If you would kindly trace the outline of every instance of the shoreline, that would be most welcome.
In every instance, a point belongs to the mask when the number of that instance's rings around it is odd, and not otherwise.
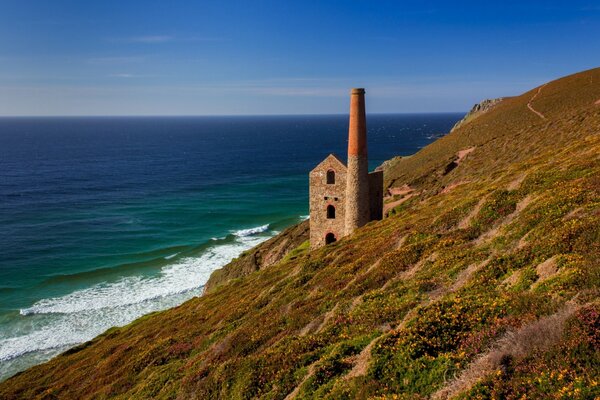
[[[125,326],[146,315],[175,307],[194,297],[202,296],[206,283],[212,274],[257,245],[277,236],[280,232],[271,229],[272,223],[259,226],[230,230],[228,235],[211,239],[203,245],[199,254],[186,256],[178,253],[163,257],[166,262],[157,273],[150,276],[136,275],[126,276],[112,282],[97,283],[62,296],[41,299],[29,307],[19,309],[17,318],[21,319],[21,324],[39,325],[38,329],[33,329],[24,335],[9,336],[11,330],[16,333],[20,327],[13,327],[6,333],[8,337],[0,338],[0,382],[32,366],[46,362],[72,348],[95,338],[112,328]],[[69,324],[78,324],[85,332],[73,333],[69,331]],[[143,296],[136,298],[128,297],[126,292],[137,291]],[[168,292],[155,291],[163,288],[165,283],[170,284]],[[104,318],[105,323],[99,323],[98,318]],[[112,314],[127,313],[118,317]],[[197,283],[192,288],[190,280]],[[299,222],[305,216],[297,216]],[[31,342],[36,342],[31,349]],[[175,290],[177,284],[182,285]]]

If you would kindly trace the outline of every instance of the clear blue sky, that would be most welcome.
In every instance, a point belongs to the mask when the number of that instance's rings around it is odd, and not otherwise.
[[[368,112],[413,112],[464,111],[480,99],[517,94],[553,78],[600,65],[600,1],[324,1],[174,1],[0,0],[0,115],[166,115],[346,113],[350,87],[366,87]]]

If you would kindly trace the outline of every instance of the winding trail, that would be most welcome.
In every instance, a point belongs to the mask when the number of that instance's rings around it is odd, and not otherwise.
[[[532,97],[527,104],[527,106],[529,109],[530,110],[537,115],[542,119],[545,120],[546,118],[542,113],[538,111],[533,108],[532,103],[537,96],[538,96],[541,91],[546,85],[546,83],[538,88],[538,90]]]

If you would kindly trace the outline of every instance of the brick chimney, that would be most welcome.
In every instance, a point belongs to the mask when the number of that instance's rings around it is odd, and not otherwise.
[[[368,223],[370,219],[368,167],[366,125],[365,100],[364,98],[365,90],[361,88],[355,88],[351,90],[348,146],[347,177],[346,192],[345,235],[351,234],[356,229]]]

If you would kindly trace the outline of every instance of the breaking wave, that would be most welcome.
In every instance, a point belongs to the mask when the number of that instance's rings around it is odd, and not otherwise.
[[[112,326],[122,326],[147,313],[173,307],[193,297],[201,294],[203,286],[213,271],[223,266],[244,251],[249,249],[272,236],[264,233],[268,230],[268,224],[255,228],[239,230],[226,238],[213,241],[198,257],[181,257],[162,267],[158,274],[151,276],[140,275],[123,277],[114,282],[97,284],[59,297],[42,299],[31,306],[20,310],[21,321],[16,328],[0,333],[0,362],[6,362],[30,353],[43,353],[46,359],[69,347],[92,339]]]
[[[237,230],[238,231],[233,231],[233,235],[237,236],[238,237],[245,237],[254,235],[265,232],[269,230],[269,224],[268,224],[252,228]]]

